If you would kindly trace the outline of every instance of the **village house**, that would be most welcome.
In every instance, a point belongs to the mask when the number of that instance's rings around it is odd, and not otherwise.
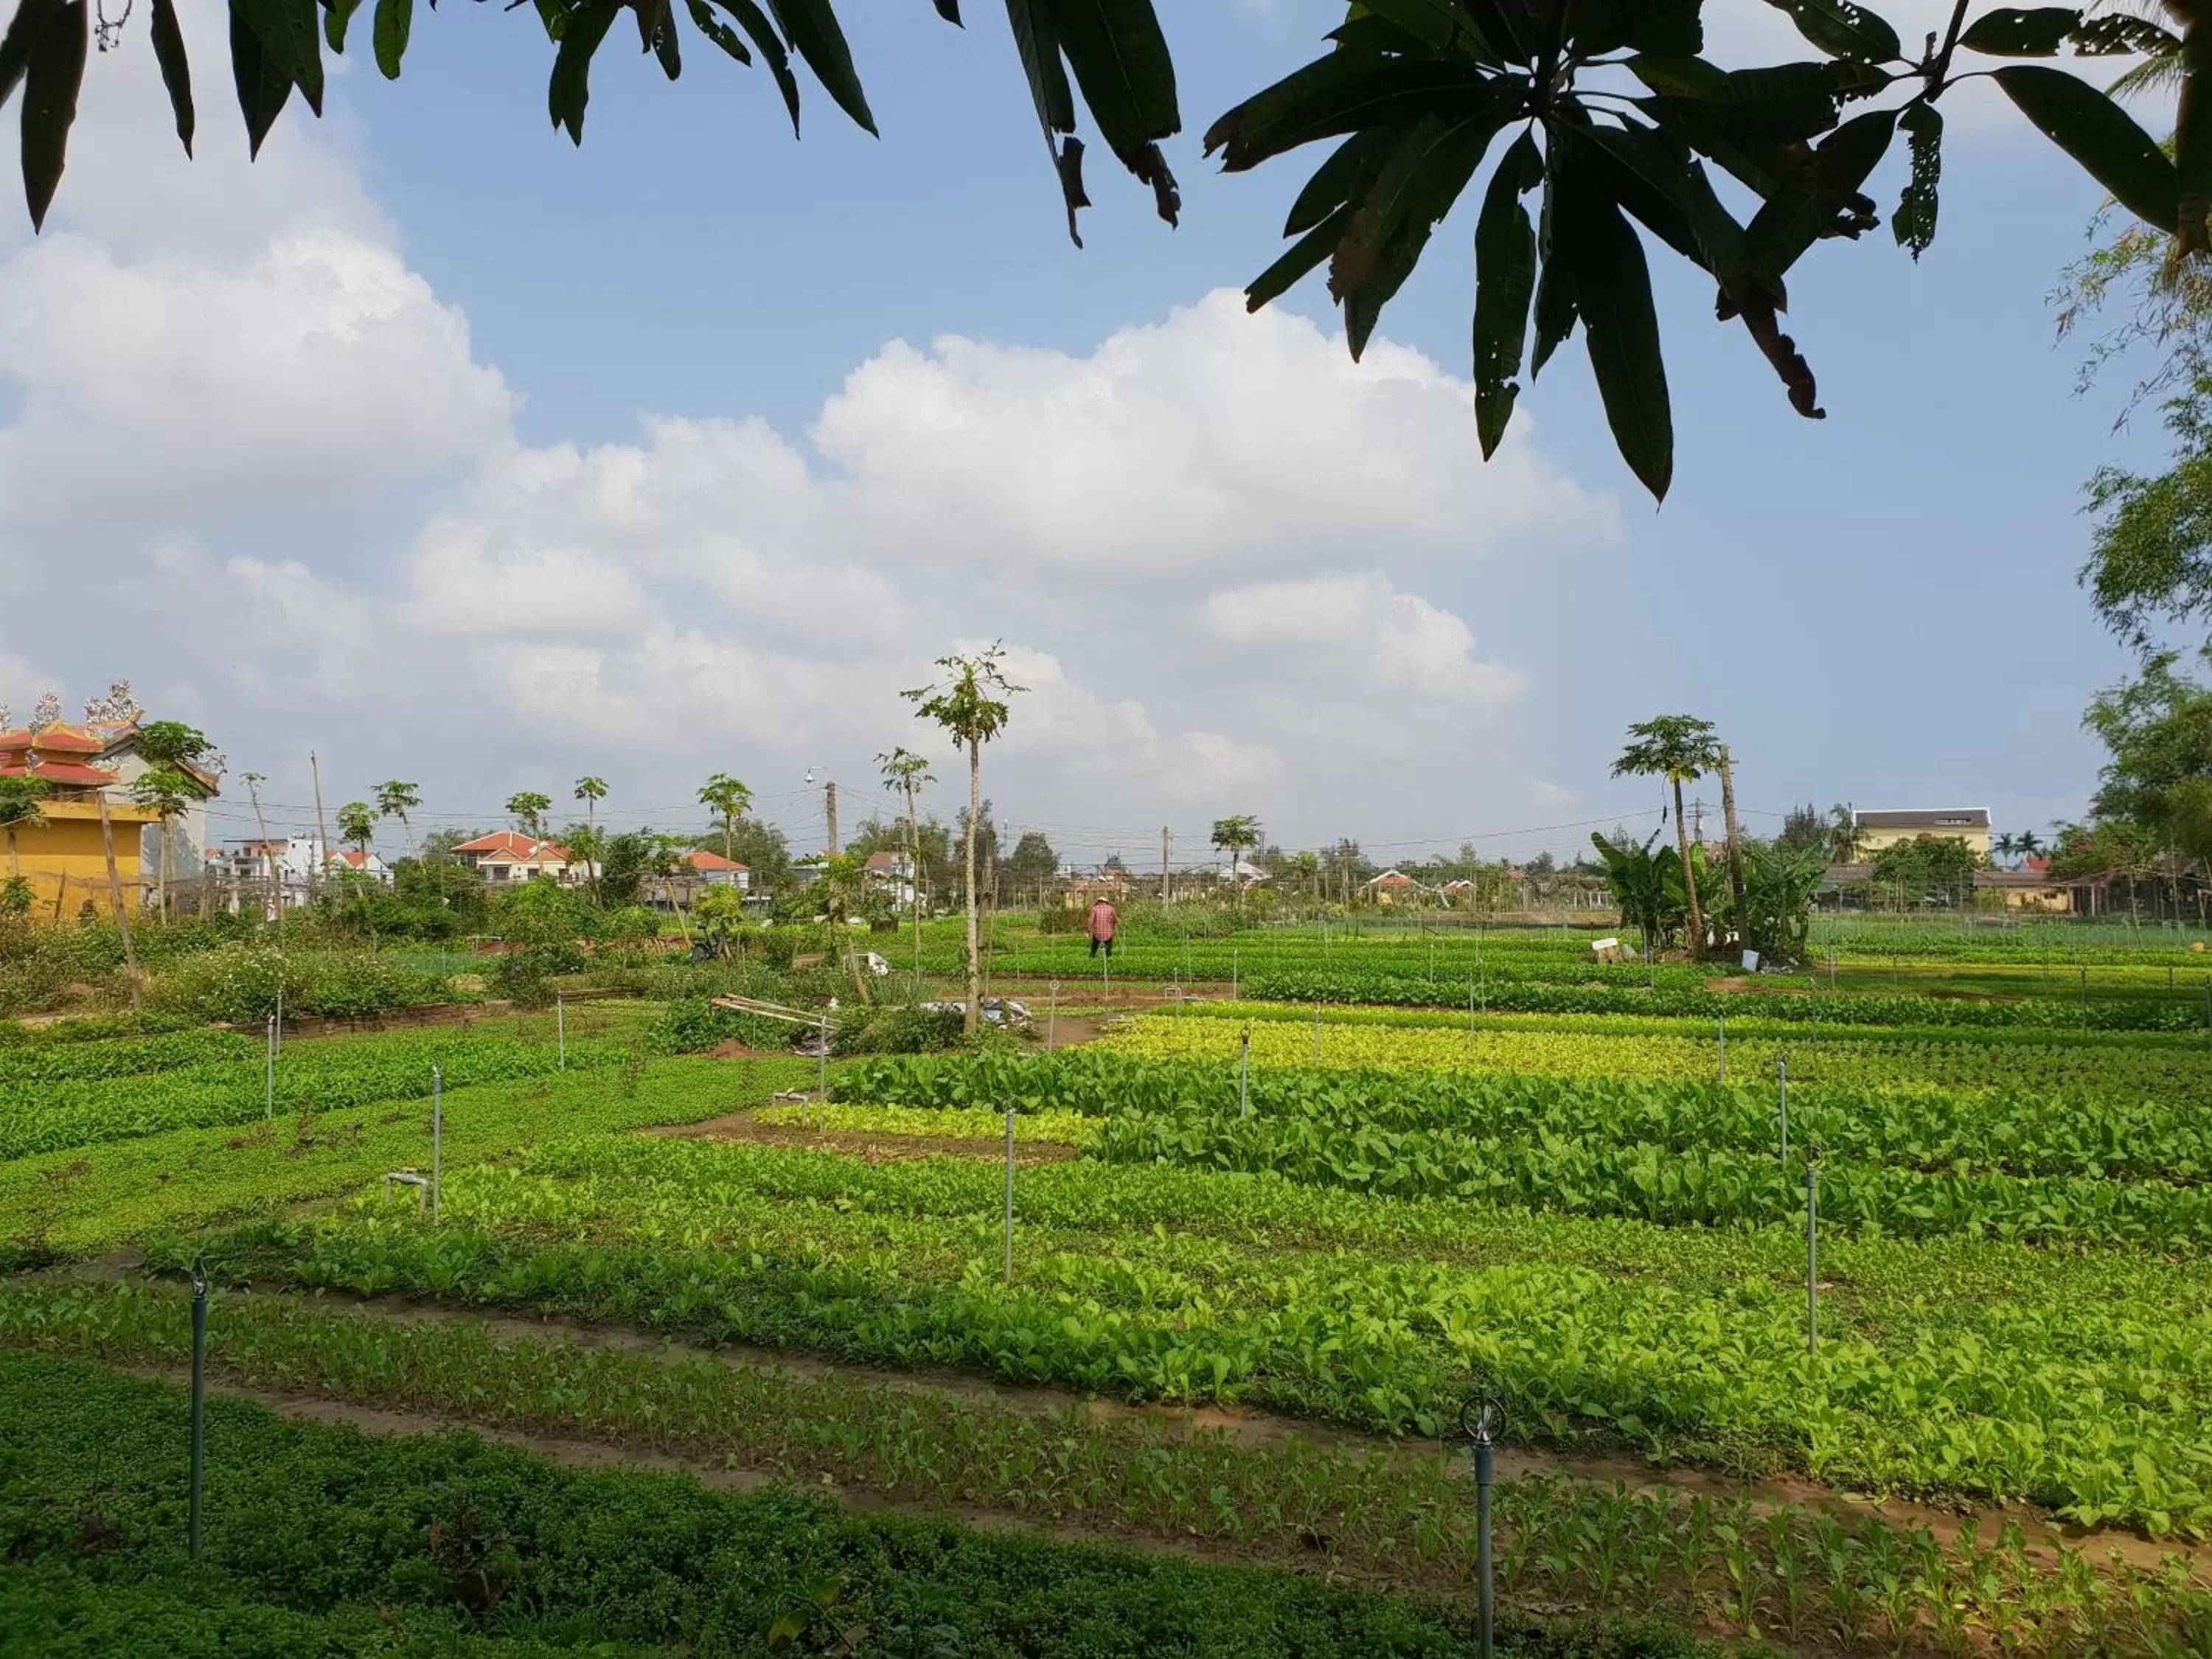
[[[1853,862],[1871,863],[1875,855],[1889,847],[1921,837],[1963,841],[1979,859],[1987,861],[1991,850],[1990,815],[1986,807],[1855,811],[1853,817],[1855,838]]]
[[[110,852],[126,913],[140,908],[147,882],[158,860],[161,833],[159,814],[130,799],[129,782],[149,769],[131,745],[138,720],[76,725],[52,718],[0,732],[0,778],[37,780],[49,787],[33,815],[9,827],[9,875],[21,877],[30,886],[33,913],[54,917],[111,911]],[[172,873],[192,874],[201,837],[183,828],[195,816],[204,824],[204,805],[200,804],[178,821],[177,836],[187,850],[181,858],[172,849]],[[192,768],[192,779],[214,794],[214,775]]]
[[[544,877],[565,884],[574,884],[588,875],[581,866],[573,866],[568,849],[550,840],[533,838],[512,830],[501,830],[452,848],[451,854],[469,866],[488,884],[507,884]]]

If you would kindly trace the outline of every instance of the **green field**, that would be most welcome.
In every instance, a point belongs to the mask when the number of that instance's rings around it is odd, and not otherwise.
[[[1470,1391],[1507,1413],[1509,1478],[1498,1490],[1508,1651],[1668,1655],[1752,1646],[1805,1652],[2193,1653],[2212,1649],[2212,1054],[2150,959],[2100,963],[2089,1007],[2076,986],[1978,1002],[1974,979],[2047,977],[2036,963],[1907,957],[1890,981],[1790,998],[1715,988],[1692,969],[1637,969],[1641,1003],[1583,1010],[1482,1006],[1638,994],[1631,974],[1590,987],[1579,940],[1312,931],[1191,941],[1192,980],[1226,956],[1240,990],[1325,974],[1351,995],[1159,1007],[1081,1031],[1091,1041],[1048,1056],[1041,1043],[837,1061],[830,1104],[773,1103],[813,1083],[805,1060],[714,1060],[714,1022],[645,1005],[601,1005],[569,1030],[565,1066],[544,1016],[293,1043],[280,1066],[275,1117],[256,1038],[191,1028],[0,1037],[0,1626],[40,1633],[27,1651],[1456,1653],[1471,1650],[1472,1491],[1452,1436]],[[189,1273],[210,1276],[213,1366],[209,1560],[181,1558],[174,1376],[189,1341]],[[429,1067],[441,1072],[441,1182],[435,1217],[382,1177],[429,1168]],[[1064,936],[1000,933],[997,967],[1076,948]],[[1179,975],[1183,941],[1131,945],[1132,977],[1146,959]],[[1479,1006],[1421,998],[1472,963]],[[368,1436],[287,1413],[371,1413]],[[1981,1023],[1945,1018],[1946,1006],[2031,1011]],[[520,1449],[453,1437],[452,1425],[526,1438]],[[1808,1273],[1808,1186],[1818,1189],[1818,1272]],[[1007,1230],[1006,1110],[1019,1157]],[[321,1566],[266,1541],[314,1537]],[[639,1131],[732,1120],[708,1138]]]

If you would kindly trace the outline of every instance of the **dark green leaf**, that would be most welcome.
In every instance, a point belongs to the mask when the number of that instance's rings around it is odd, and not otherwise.
[[[1668,56],[1693,57],[1703,50],[1702,0],[1581,0],[1571,18],[1576,56],[1585,58],[1622,50]]]
[[[1083,246],[1078,223],[1079,210],[1091,205],[1081,179],[1082,144],[1072,136],[1075,126],[1073,96],[1060,48],[1056,29],[1046,0],[1007,0],[1010,24],[1062,195],[1071,241],[1079,248]]]
[[[2036,64],[2001,67],[1992,76],[2032,122],[2075,160],[2126,209],[2148,223],[2171,233],[2179,222],[2179,179],[2173,164],[2157,144],[2104,94],[2067,72]]]
[[[765,15],[752,0],[718,0],[724,9],[731,13],[762,54],[784,99],[796,137],[799,126],[799,93],[786,47]]]
[[[1503,107],[1525,94],[1527,82],[1517,76],[1492,76],[1474,65],[1439,60],[1376,60],[1340,55],[1316,60],[1222,115],[1205,137],[1206,153],[1223,150],[1224,171],[1239,172],[1304,143],[1371,126],[1409,123],[1430,113],[1447,118],[1473,116]]]
[[[1382,309],[1414,267],[1435,227],[1464,190],[1502,121],[1491,116],[1450,121],[1428,117],[1402,137],[1360,198],[1332,263],[1330,292],[1345,306],[1348,341],[1355,360],[1361,355]]]
[[[828,0],[769,0],[769,9],[793,49],[812,70],[832,98],[863,130],[875,136],[878,131],[856,73],[844,33]]]
[[[934,0],[935,9],[941,19],[958,26],[962,25],[958,7],[958,0]]]
[[[401,74],[404,55],[410,41],[413,0],[377,0],[373,17],[373,51],[378,68],[386,78],[396,79]]]
[[[715,15],[707,0],[687,0],[687,6],[695,25],[712,42],[738,63],[750,65],[752,59],[742,40],[730,26]]]
[[[1556,257],[1564,257],[1572,273],[1577,306],[1583,324],[1586,347],[1613,435],[1624,459],[1655,497],[1662,501],[1670,485],[1674,450],[1670,402],[1644,252],[1638,233],[1594,176],[1580,167],[1570,167],[1554,180]]]
[[[618,0],[586,0],[569,15],[562,32],[549,85],[549,109],[553,125],[568,131],[574,143],[580,145],[582,127],[589,95],[588,81],[591,62],[621,8]]]
[[[1478,220],[1475,240],[1476,291],[1473,327],[1473,355],[1479,441],[1486,459],[1493,455],[1509,423],[1517,396],[1536,274],[1536,246],[1534,228],[1520,197],[1542,181],[1544,162],[1532,137],[1525,132],[1510,147],[1494,173]]]
[[[1642,125],[1619,126],[1597,125],[1562,134],[1575,145],[1578,159],[1597,168],[1607,189],[1625,210],[1685,258],[1722,275],[1708,260],[1708,251],[1688,202],[1692,190],[1690,154],[1679,140]]]
[[[652,15],[648,32],[649,44],[667,79],[672,82],[679,78],[681,71],[680,47],[676,17],[668,0],[660,0],[659,12]]]
[[[1571,335],[1577,318],[1571,273],[1557,245],[1556,184],[1547,181],[1538,231],[1540,273],[1533,311],[1534,337],[1529,368],[1532,378],[1538,376],[1557,347]],[[1553,176],[1547,161],[1547,180]]]
[[[1389,22],[1420,44],[1438,49],[1451,42],[1460,22],[1450,0],[1365,0],[1366,10]]]
[[[248,133],[250,157],[258,157],[258,151],[289,96],[294,84],[292,77],[266,53],[261,39],[236,3],[232,4],[229,15],[229,39],[234,84]]]
[[[1802,35],[1811,44],[1831,55],[1873,63],[1886,63],[1901,57],[1902,45],[1893,28],[1880,16],[1850,0],[1767,0],[1789,15]]]
[[[1943,123],[1939,112],[1925,102],[1915,102],[1901,113],[1899,123],[1908,136],[1911,174],[1902,192],[1892,227],[1897,240],[1917,259],[1932,243],[1936,230]]]
[[[1401,130],[1374,128],[1351,136],[1317,168],[1292,204],[1285,226],[1284,235],[1299,234],[1318,223],[1334,210],[1358,193],[1364,179],[1370,179],[1395,141],[1403,135]]]
[[[1174,64],[1150,0],[1044,0],[1051,6],[1061,49],[1099,130],[1125,167],[1153,189],[1158,216],[1172,225],[1179,219],[1181,194],[1158,143],[1181,130]]]
[[[1746,251],[1748,269],[1774,292],[1789,270],[1815,240],[1831,234],[1857,234],[1874,223],[1860,208],[1859,189],[1893,141],[1897,116],[1893,110],[1871,111],[1845,123],[1782,179],[1747,229]]]
[[[33,42],[24,75],[24,101],[21,113],[21,162],[29,212],[34,230],[40,229],[64,172],[69,134],[76,115],[78,97],[89,49],[88,0],[72,0],[46,18]]]
[[[172,106],[177,131],[187,155],[191,155],[196,122],[191,85],[189,64],[173,0],[153,0],[150,34],[157,64]]]
[[[2184,254],[2203,252],[2207,247],[2207,216],[2212,212],[2212,86],[2207,83],[2212,67],[2205,60],[2212,55],[2212,27],[2201,23],[2193,26],[2185,52],[2185,73],[2179,94],[2172,142],[2177,182],[2177,228],[2179,248]]]
[[[1349,225],[1352,210],[1348,206],[1338,208],[1311,229],[1248,286],[1246,295],[1248,311],[1257,311],[1283,294],[1329,257]]]
[[[1468,16],[1484,40],[1507,63],[1532,64],[1542,33],[1528,0],[1457,0],[1461,9]]]
[[[1686,125],[1740,144],[1794,144],[1832,130],[1837,122],[1840,79],[1836,64],[1803,63],[1728,73],[1701,59],[1639,58],[1631,60],[1629,68],[1658,96],[1644,102],[1647,112],[1662,126]]]
[[[2081,11],[2071,8],[2046,7],[2032,9],[1999,8],[1981,15],[1960,35],[1959,46],[1978,53],[2012,57],[2052,57],[2084,21]]]
[[[362,0],[325,0],[323,28],[325,40],[333,53],[343,54],[351,18],[359,8]]]
[[[3,106],[20,84],[25,74],[36,39],[47,21],[60,11],[66,0],[21,0],[4,34],[0,34],[0,106]]]
[[[2154,21],[2120,13],[2111,13],[2085,21],[2072,36],[2076,54],[2087,57],[2119,55],[2164,56],[2180,52],[2182,41]]]
[[[316,115],[322,113],[324,77],[320,58],[322,42],[315,0],[232,0],[234,15],[241,14],[261,41],[264,62],[289,77]]]

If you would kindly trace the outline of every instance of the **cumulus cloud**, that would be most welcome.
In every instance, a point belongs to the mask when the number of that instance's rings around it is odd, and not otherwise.
[[[807,765],[828,765],[867,802],[873,755],[901,741],[935,754],[949,811],[964,768],[900,698],[955,641],[1003,641],[1024,696],[989,765],[999,808],[1095,855],[1162,819],[1256,811],[1285,836],[1352,830],[1417,799],[1433,816],[1460,786],[1398,764],[1444,743],[1468,760],[1498,748],[1528,678],[1478,638],[1505,633],[1462,599],[1470,567],[1615,545],[1617,509],[1551,465],[1524,422],[1492,465],[1475,459],[1468,386],[1421,355],[1379,339],[1355,366],[1339,337],[1280,308],[1251,318],[1228,292],[1120,330],[1083,353],[960,337],[888,343],[851,372],[803,434],[746,416],[642,419],[630,442],[528,445],[514,430],[516,393],[474,352],[466,321],[407,261],[327,131],[288,121],[255,175],[222,161],[181,172],[160,153],[158,98],[103,110],[95,88],[56,234],[1,241],[0,474],[0,574],[17,617],[98,596],[104,627],[0,660],[0,697],[27,705],[50,672],[76,695],[129,674],[151,705],[207,726],[239,763],[285,777],[286,757],[320,750],[327,789],[343,799],[374,776],[416,776],[436,807],[494,818],[506,793],[588,769],[615,779],[620,811],[687,800],[706,769],[737,770],[772,805]],[[208,192],[204,222],[158,205],[173,178]]]

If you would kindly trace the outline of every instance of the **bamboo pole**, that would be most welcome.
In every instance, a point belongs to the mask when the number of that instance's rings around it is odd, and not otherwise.
[[[106,793],[100,791],[97,795],[112,910],[119,931],[129,981],[133,1016],[143,1013],[143,998],[131,926],[125,909],[123,891],[116,855],[112,824]]]

